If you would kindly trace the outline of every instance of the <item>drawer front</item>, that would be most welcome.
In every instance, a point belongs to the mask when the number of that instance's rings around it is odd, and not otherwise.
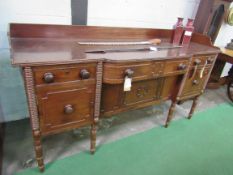
[[[192,64],[190,65],[195,66],[199,66],[208,65],[212,65],[214,63],[215,59],[215,55],[205,55],[201,56],[194,56],[192,59]]]
[[[163,76],[164,62],[156,61],[157,62],[147,61],[147,62],[133,63],[105,63],[104,65],[103,82],[105,83],[114,84],[123,83],[126,76],[131,77],[132,77],[132,81],[137,81],[149,79],[155,77]]]
[[[197,69],[195,73],[195,69],[191,69],[188,74],[188,78],[186,79],[184,87],[182,91],[181,96],[186,96],[190,94],[200,94],[203,89],[204,89],[205,83],[207,80],[208,76],[210,72],[210,68],[206,68],[206,66],[203,72],[202,68],[203,69],[203,67]],[[195,75],[192,74],[196,73],[195,74]],[[202,78],[201,76],[202,73]]]
[[[158,78],[160,79],[152,80],[148,80],[136,82],[132,83],[131,91],[125,92],[124,105],[133,105],[139,103],[147,102],[149,101],[158,100],[160,97],[161,92],[162,88],[163,78]]]
[[[40,118],[40,122],[42,130],[42,133],[47,133],[73,127],[74,126],[80,126],[91,123],[93,120],[94,96],[94,86],[92,85],[80,87],[75,85],[72,87],[66,88],[66,87],[51,91],[49,90],[46,92],[44,89],[38,90],[38,99]]]
[[[165,75],[180,74],[185,73],[187,70],[189,65],[189,61],[187,60],[179,60],[173,61],[170,60],[166,61],[166,64],[164,69],[164,73]]]
[[[95,79],[96,75],[96,63],[88,63],[88,64],[68,65],[52,66],[40,67],[36,67],[33,69],[35,78],[35,81],[36,85],[47,84],[59,83],[63,82],[67,82],[71,81]]]

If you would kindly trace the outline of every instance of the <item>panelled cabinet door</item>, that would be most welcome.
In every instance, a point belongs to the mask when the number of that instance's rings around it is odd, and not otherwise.
[[[78,88],[52,92],[47,92],[46,96],[40,99],[40,105],[41,119],[40,123],[43,132],[54,131],[71,126],[76,125],[83,125],[92,122],[93,110],[94,99],[92,90],[87,87]]]
[[[132,83],[131,91],[125,92],[124,105],[131,105],[139,103],[147,102],[155,100],[158,100],[160,97],[162,87],[163,79],[164,78],[158,78],[160,79],[153,80],[149,80],[136,82]]]
[[[196,70],[194,68],[189,71],[187,79],[186,78],[185,84],[183,90],[181,94],[181,97],[197,94],[197,95],[201,93],[204,88],[205,84],[206,80],[207,82],[208,75],[210,71],[210,68],[208,67],[201,67]]]

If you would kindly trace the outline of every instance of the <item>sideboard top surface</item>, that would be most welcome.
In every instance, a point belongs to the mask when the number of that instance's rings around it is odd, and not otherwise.
[[[10,27],[10,35],[11,51],[12,63],[15,65],[24,66],[31,65],[29,66],[58,64],[64,64],[95,61],[102,60],[112,62],[133,61],[156,60],[189,57],[193,55],[204,54],[212,54],[219,53],[219,49],[212,47],[207,38],[198,34],[194,34],[196,39],[193,39],[189,46],[180,48],[170,49],[162,49],[158,51],[147,51],[125,52],[116,52],[100,54],[101,53],[85,53],[85,51],[92,50],[105,49],[134,48],[140,48],[145,47],[145,45],[123,46],[86,46],[77,44],[80,41],[144,41],[154,38],[159,38],[163,40],[160,46],[172,46],[169,42],[173,30],[159,29],[143,29],[113,28],[81,26],[67,26],[45,25],[36,25],[12,24]],[[64,28],[63,33],[61,33],[61,29],[58,31],[52,32],[52,38],[50,34],[52,30],[45,27],[52,26],[54,31],[58,28]],[[70,29],[74,34],[73,28],[77,30],[74,35],[70,34]],[[41,30],[35,32],[30,28],[41,29]],[[24,30],[30,29],[28,33]],[[198,41],[203,39],[203,43]],[[81,32],[85,30],[85,34]],[[67,30],[68,35],[65,34]],[[128,34],[123,36],[126,32]],[[121,33],[125,31],[125,33]]]

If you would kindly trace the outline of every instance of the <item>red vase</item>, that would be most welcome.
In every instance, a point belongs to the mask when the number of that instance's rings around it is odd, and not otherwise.
[[[188,19],[188,21],[184,30],[184,33],[182,41],[182,45],[189,45],[189,44],[191,40],[192,34],[194,30],[193,21],[193,19]]]
[[[178,20],[176,24],[174,26],[174,31],[173,35],[172,42],[174,45],[179,45],[181,40],[182,35],[184,30],[183,23],[183,18],[178,18]]]

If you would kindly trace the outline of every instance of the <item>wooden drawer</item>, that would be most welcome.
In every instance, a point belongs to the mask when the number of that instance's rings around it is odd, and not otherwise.
[[[183,96],[187,96],[193,94],[200,94],[204,88],[206,82],[209,76],[208,76],[210,72],[210,68],[206,67],[205,68],[203,72],[203,75],[201,79],[200,75],[203,67],[197,69],[196,73],[194,71],[194,69],[191,69],[188,74],[188,76],[185,82],[184,87],[181,94],[181,98]],[[196,74],[193,76],[194,72]]]
[[[64,82],[75,81],[80,80],[95,79],[96,75],[96,63],[89,63],[87,64],[82,64],[66,65],[52,66],[36,67],[33,69],[35,78],[35,81],[36,85],[47,84],[59,83]]]
[[[187,71],[189,64],[189,60],[185,59],[183,60],[177,60],[175,61],[167,60],[166,63],[164,70],[164,75],[168,75],[179,74],[185,73]]]
[[[95,92],[95,85],[78,85],[78,83],[71,83],[68,85],[67,84],[59,86],[55,86],[49,89],[43,87],[41,88],[37,88],[37,93],[39,109],[40,119],[40,123],[43,134],[47,134],[51,132],[59,132],[62,130],[69,129],[74,127],[81,126],[92,123],[93,119],[94,98]]]
[[[129,75],[128,72],[128,71],[132,73],[130,76],[132,77],[132,81],[146,80],[147,79],[158,77],[163,75],[164,63],[165,62],[155,61],[149,61],[145,62],[127,63],[105,63],[104,65],[103,82],[106,83],[112,84],[123,83],[124,81],[125,76]]]
[[[195,56],[192,58],[192,62],[191,66],[197,66],[195,65],[199,66],[208,65],[212,65],[214,63],[215,59],[215,55],[204,55],[202,56]]]

